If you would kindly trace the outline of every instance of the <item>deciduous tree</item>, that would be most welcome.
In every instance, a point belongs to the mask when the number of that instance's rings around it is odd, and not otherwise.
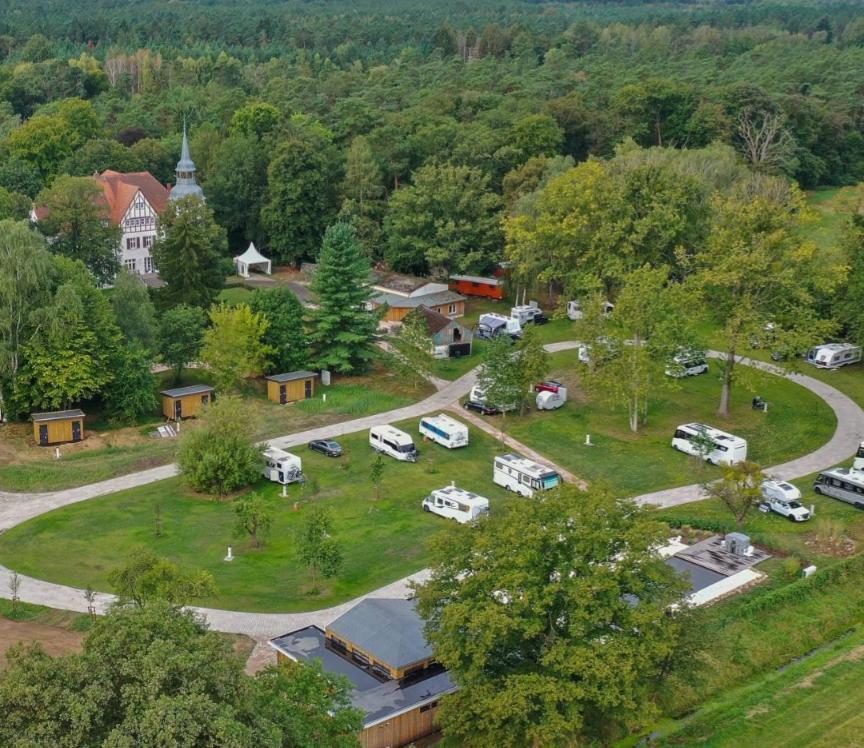
[[[179,383],[184,367],[199,358],[203,343],[206,318],[204,311],[200,307],[181,304],[164,312],[160,321],[158,345],[160,360],[174,371],[174,383]]]
[[[158,331],[155,308],[150,298],[147,288],[136,274],[132,274],[124,268],[119,272],[114,280],[114,287],[111,296],[111,303],[119,326],[127,342],[136,344],[146,351],[153,351],[156,346]]]
[[[124,565],[109,572],[109,582],[119,596],[140,607],[157,600],[163,601],[173,606],[184,606],[200,598],[214,595],[218,592],[214,580],[210,572],[183,569],[170,561],[160,557],[150,550],[142,548],[132,552]]]
[[[512,342],[506,334],[502,334],[487,342],[483,352],[483,362],[477,380],[477,386],[483,393],[486,404],[503,412],[519,406],[524,396],[522,375],[520,369],[518,357],[514,352]]]
[[[225,396],[218,399],[207,408],[197,428],[185,430],[181,435],[178,453],[178,463],[181,474],[193,489],[222,496],[254,482],[260,475],[261,455],[254,443],[252,428],[244,402],[237,397]]]
[[[120,229],[109,220],[107,204],[103,200],[102,188],[92,177],[78,177],[60,176],[36,197],[36,205],[43,206],[47,213],[37,224],[39,230],[51,240],[50,247],[53,252],[82,261],[100,283],[110,283],[119,268],[117,256],[120,239]]]
[[[761,470],[761,466],[753,462],[745,460],[724,468],[722,479],[706,484],[705,489],[710,497],[719,501],[732,515],[739,530],[743,526],[747,516],[753,508],[762,501],[761,484],[765,477]]]
[[[133,424],[142,417],[153,414],[157,406],[155,393],[156,387],[156,377],[151,373],[152,354],[135,342],[119,346],[111,364],[113,378],[103,393],[106,409],[111,420],[120,423]]]
[[[261,547],[263,539],[269,532],[272,526],[273,516],[270,504],[259,493],[251,493],[234,501],[235,520],[235,535],[239,537],[249,536],[255,549]]]
[[[289,372],[303,369],[309,365],[309,354],[303,307],[295,294],[288,287],[275,287],[268,289],[260,289],[254,292],[250,300],[250,306],[253,312],[263,315],[269,323],[262,339],[264,343],[269,349],[267,371],[271,373],[278,372]]]
[[[270,323],[262,313],[253,312],[246,303],[232,307],[222,304],[210,310],[211,325],[204,333],[204,341],[201,353],[202,358],[212,373],[216,384],[222,390],[235,391],[247,377],[260,375],[264,372],[270,350],[263,339]]]
[[[663,675],[665,663],[675,654],[682,626],[668,608],[680,600],[685,585],[655,552],[669,531],[644,509],[600,491],[580,492],[570,487],[500,511],[475,527],[459,526],[433,539],[432,578],[418,588],[419,609],[437,660],[446,666],[460,689],[442,700],[440,715],[443,731],[457,741],[483,746],[574,745],[609,742],[633,723],[645,724],[657,710],[653,695]]]
[[[314,594],[318,592],[317,581],[319,573],[323,578],[330,578],[339,573],[343,563],[343,555],[340,545],[336,539],[332,537],[333,527],[332,518],[328,510],[317,507],[311,509],[302,522],[298,539],[298,554],[301,561],[310,570],[312,586],[310,592]]]

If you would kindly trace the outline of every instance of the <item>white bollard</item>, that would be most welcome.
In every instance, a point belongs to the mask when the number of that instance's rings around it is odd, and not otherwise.
[[[586,434],[585,441],[585,446],[593,446],[592,441],[591,443],[591,438],[590,434]]]
[[[326,404],[327,397],[327,393],[322,393],[322,402],[325,402]]]
[[[815,506],[816,505],[812,504],[810,506],[810,517],[813,518],[811,517],[815,516]]]
[[[283,498],[287,497],[287,486],[286,484],[282,484],[282,490],[281,495]]]
[[[227,554],[225,558],[224,557],[224,561],[229,562],[234,560],[233,551],[232,546],[228,546],[227,550]]]
[[[55,447],[55,459],[60,459],[61,457],[61,452],[59,447]]]

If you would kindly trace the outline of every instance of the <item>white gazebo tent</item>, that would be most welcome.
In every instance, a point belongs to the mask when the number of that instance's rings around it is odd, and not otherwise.
[[[256,269],[268,275],[272,273],[271,261],[260,254],[253,243],[250,243],[248,249],[242,254],[234,258],[234,263],[237,269],[237,272],[241,277],[248,278],[250,269]]]

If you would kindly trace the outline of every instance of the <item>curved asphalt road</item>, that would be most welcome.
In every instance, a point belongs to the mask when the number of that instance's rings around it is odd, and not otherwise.
[[[764,470],[774,477],[786,480],[799,478],[840,463],[854,453],[864,437],[864,410],[848,397],[823,381],[801,374],[790,374],[773,365],[740,357],[739,363],[787,377],[821,397],[834,411],[837,421],[836,431],[827,443],[812,453]],[[428,574],[427,569],[422,571],[338,606],[306,613],[264,614],[203,608],[193,608],[205,617],[212,628],[220,631],[245,634],[260,639],[271,637],[312,624],[325,626],[365,597],[405,597],[412,582],[422,582]],[[59,507],[167,478],[177,474],[176,464],[152,469],[77,488],[50,493],[32,494],[0,492],[0,532]],[[296,446],[317,438],[330,438],[363,430],[377,424],[417,417],[432,411],[447,409],[475,384],[477,376],[477,368],[444,385],[431,396],[415,404],[387,412],[272,439],[268,443],[283,448]],[[20,597],[22,601],[75,611],[87,612],[83,590],[21,576]],[[661,507],[673,506],[705,498],[699,483],[637,496],[636,501]],[[0,596],[8,597],[11,571],[0,565]],[[95,603],[98,612],[104,612],[115,599],[112,595],[98,592]],[[546,345],[547,351],[554,353],[579,347],[577,340]],[[710,356],[721,357],[719,353],[711,351]]]

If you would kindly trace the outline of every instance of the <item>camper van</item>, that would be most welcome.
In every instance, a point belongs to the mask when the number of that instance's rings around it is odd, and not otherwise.
[[[416,462],[419,453],[410,435],[390,425],[371,427],[369,434],[369,443],[376,452],[383,453],[402,461]]]
[[[419,431],[422,436],[450,449],[469,445],[468,427],[462,423],[442,413],[436,416],[428,416],[421,419],[419,425]]]
[[[567,388],[560,382],[553,380],[548,380],[533,386],[536,393],[536,406],[538,410],[550,410],[560,408],[567,401]]]
[[[672,439],[672,447],[678,450],[694,456],[702,456],[708,463],[718,465],[731,465],[747,459],[747,443],[745,439],[733,435],[700,423],[691,423],[678,426]]]
[[[468,402],[480,405],[487,405],[485,392],[480,385],[474,385],[469,393]],[[518,406],[515,404],[510,404],[505,406],[496,405],[493,409],[499,412],[504,411],[510,411],[515,410]]]
[[[274,447],[269,447],[262,452],[264,463],[262,474],[269,480],[284,485],[297,482],[303,482],[305,478],[302,471],[302,463],[299,457],[284,450]]]
[[[519,338],[522,334],[521,324],[519,319],[496,313],[487,313],[481,315],[478,322],[478,336],[482,338],[490,339],[502,334],[508,334],[512,338]]]
[[[489,503],[488,499],[459,488],[452,484],[451,486],[433,491],[423,499],[421,507],[424,511],[433,513],[445,518],[455,520],[461,524],[472,522],[487,514],[489,510]]]
[[[815,493],[828,496],[853,505],[859,509],[864,509],[864,474],[853,469],[843,468],[834,468],[821,472],[818,476],[814,484]]]
[[[553,489],[561,484],[562,480],[558,472],[547,466],[519,456],[515,454],[509,453],[494,458],[493,469],[493,481],[498,485],[527,497],[533,497],[535,492]]]
[[[528,304],[511,307],[510,316],[518,320],[521,326],[528,323],[541,324],[548,322],[548,318],[543,314],[536,301],[529,301]]]
[[[671,358],[665,371],[666,376],[674,378],[680,378],[699,375],[707,372],[709,367],[707,361],[704,351],[700,351],[689,349],[681,349]]]
[[[583,319],[584,313],[580,300],[570,300],[567,305],[567,315],[570,320],[575,321]],[[603,305],[603,313],[605,317],[611,314],[615,305],[606,300]]]
[[[767,509],[787,518],[791,521],[800,522],[809,520],[811,516],[809,510],[800,503],[802,496],[800,490],[792,484],[781,480],[767,479],[762,482],[760,487],[763,503]]]
[[[807,354],[806,360],[818,368],[835,369],[861,361],[861,346],[843,343],[833,343],[813,347]]]

